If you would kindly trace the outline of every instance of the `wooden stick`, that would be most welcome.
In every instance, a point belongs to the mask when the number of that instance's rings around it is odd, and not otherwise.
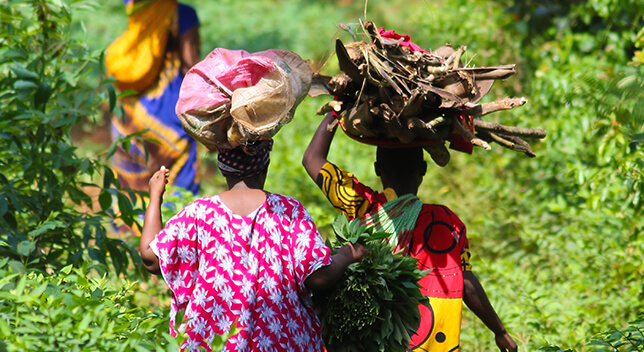
[[[448,137],[444,132],[449,130],[437,129],[438,124],[432,124],[433,120],[427,123],[418,118],[414,117],[409,117],[406,121],[405,127],[409,130],[420,136],[425,140],[443,140]]]
[[[379,49],[383,49],[383,39],[377,29],[375,25],[372,21],[368,21],[363,24],[363,27],[370,36],[371,38],[371,42],[376,45]]]
[[[437,165],[442,167],[446,166],[449,162],[450,158],[450,154],[448,150],[443,143],[437,143],[435,144],[431,144],[423,147],[430,155],[432,159]]]
[[[326,127],[326,130],[329,132],[333,132],[336,128],[339,123],[339,119],[338,118],[334,118]]]
[[[476,104],[468,103],[462,104],[469,109],[458,109],[460,114],[478,117],[483,116],[497,111],[504,110],[508,110],[520,106],[524,105],[528,102],[524,97],[518,98],[509,98],[507,97],[502,99],[482,104]]]
[[[502,125],[498,123],[485,121],[478,119],[474,119],[474,124],[477,129],[483,129],[489,132],[529,138],[538,138],[540,139],[546,137],[546,131],[543,129],[537,129],[521,127],[509,126]]]
[[[535,157],[536,155],[532,150],[530,145],[525,141],[519,137],[517,136],[505,135],[499,134],[499,136],[512,142],[518,145],[521,145],[527,150],[523,152],[529,157]]]
[[[534,157],[535,155],[525,141],[521,141],[524,143],[515,143],[494,133],[489,132],[485,131],[484,133],[487,133],[494,142],[506,148],[520,152],[524,153],[530,157]]]
[[[331,111],[339,112],[341,110],[342,106],[342,101],[333,100],[328,102],[319,108],[316,113],[318,115],[323,115]]]
[[[458,68],[460,61],[462,55],[466,48],[465,46],[460,46],[459,48],[446,59],[445,64],[451,69]]]
[[[438,107],[442,107],[449,108],[455,105],[463,105],[463,101],[460,97],[445,90],[440,88],[435,87],[430,84],[423,83],[417,82],[419,87],[428,91],[436,94],[440,96],[442,101],[441,105]]]
[[[348,75],[342,73],[332,77],[331,78],[328,83],[329,93],[336,96],[341,95],[345,93],[348,86],[352,81]]]
[[[506,79],[511,76],[515,74],[515,70],[506,70],[500,69],[498,70],[494,70],[489,72],[477,74],[473,74],[473,77],[477,80],[501,80]]]

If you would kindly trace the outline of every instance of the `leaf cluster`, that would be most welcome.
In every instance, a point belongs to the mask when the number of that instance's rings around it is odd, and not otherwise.
[[[594,351],[609,352],[621,352],[644,351],[644,316],[640,316],[639,318],[631,322],[628,327],[622,330],[613,329],[603,333],[601,338],[594,339],[589,342],[589,346],[594,346]]]
[[[121,273],[133,262],[138,262],[138,253],[122,240],[108,237],[105,220],[110,218],[133,226],[137,214],[142,212],[131,202],[138,197],[134,192],[121,190],[113,173],[98,157],[84,157],[72,141],[70,129],[82,121],[96,119],[103,103],[108,101],[110,112],[116,108],[116,96],[110,80],[103,80],[97,86],[89,88],[81,83],[90,73],[100,68],[102,57],[88,48],[86,44],[70,39],[70,25],[73,13],[79,9],[93,6],[90,1],[75,1],[68,3],[51,0],[13,0],[0,3],[2,26],[0,35],[0,146],[0,254],[21,261],[25,266],[58,269],[70,263],[78,264],[87,259],[106,264],[110,262]],[[102,186],[93,182],[98,177],[102,178]],[[112,208],[118,204],[118,212]]]
[[[0,351],[175,351],[179,348],[176,340],[168,334],[168,315],[155,312],[148,312],[132,305],[132,296],[137,284],[123,279],[115,281],[108,276],[96,277],[89,275],[90,267],[86,265],[76,268],[66,266],[53,275],[45,275],[37,271],[29,271],[23,274],[14,270],[10,260],[6,258],[0,261],[0,343]]]
[[[639,318],[629,323],[629,327],[622,330],[616,329],[612,329],[604,332],[598,337],[591,340],[587,345],[591,347],[593,351],[602,352],[627,352],[644,351],[644,316],[640,316]],[[572,348],[565,350],[558,346],[545,346],[538,349],[539,351],[558,352],[573,352]]]
[[[394,248],[385,241],[390,234],[375,232],[363,225],[357,220],[348,221],[343,215],[339,215],[333,225],[336,237],[329,240],[330,246],[336,250],[347,242],[363,244],[369,251],[369,256],[360,262],[351,264],[333,289],[325,292],[314,292],[314,304],[322,325],[322,335],[328,351],[406,351],[410,338],[420,323],[419,305],[428,303],[427,298],[420,293],[418,281],[427,273],[416,268],[417,259],[392,252]]]
[[[157,289],[110,274],[103,265],[85,263],[75,268],[71,265],[62,268],[54,274],[47,275],[37,270],[21,271],[21,263],[5,258],[0,261],[0,351],[7,352],[30,351],[93,351],[148,352],[177,351],[187,337],[180,333],[175,338],[169,334],[169,309],[150,308],[150,293],[158,293]],[[226,335],[215,335],[210,345],[211,351],[221,351],[225,346],[228,338],[240,331],[234,325]]]

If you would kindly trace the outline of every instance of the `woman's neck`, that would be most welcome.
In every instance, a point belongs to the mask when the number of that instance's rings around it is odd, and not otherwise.
[[[261,179],[253,177],[253,178],[242,179],[244,180],[228,178],[227,180],[228,190],[234,190],[255,189],[262,190],[264,185],[264,178]]]
[[[259,187],[254,188],[248,185],[243,181],[236,183],[226,191],[219,194],[221,201],[231,210],[235,213],[241,215],[246,216],[261,206],[265,201],[268,195]]]

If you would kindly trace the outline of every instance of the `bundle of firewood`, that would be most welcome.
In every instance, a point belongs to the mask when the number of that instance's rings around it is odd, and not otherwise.
[[[369,144],[396,146],[423,146],[438,165],[443,166],[449,162],[450,154],[444,143],[449,140],[453,149],[470,152],[473,145],[489,150],[492,141],[510,149],[524,153],[531,157],[535,156],[529,144],[521,138],[544,138],[546,130],[502,125],[498,123],[483,121],[480,117],[495,112],[521,106],[528,101],[524,98],[506,98],[482,104],[477,103],[490,89],[495,80],[508,78],[515,73],[515,64],[489,67],[464,67],[461,60],[466,47],[452,48],[449,44],[430,52],[423,50],[413,50],[407,45],[400,45],[403,39],[395,40],[384,37],[372,22],[360,23],[366,40],[360,41],[354,36],[355,41],[344,45],[340,39],[336,39],[336,54],[342,73],[333,77],[321,76],[316,79],[335,99],[320,107],[317,114],[325,114],[333,110],[338,114],[341,127],[351,137]]]

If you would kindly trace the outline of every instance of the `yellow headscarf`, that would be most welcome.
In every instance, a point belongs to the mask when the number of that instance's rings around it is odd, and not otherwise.
[[[124,0],[128,17],[128,29],[108,47],[105,60],[106,60],[107,74],[117,79],[115,86],[122,91],[131,89],[139,92],[143,91],[157,80],[163,62],[167,42],[176,14],[177,0]]]

